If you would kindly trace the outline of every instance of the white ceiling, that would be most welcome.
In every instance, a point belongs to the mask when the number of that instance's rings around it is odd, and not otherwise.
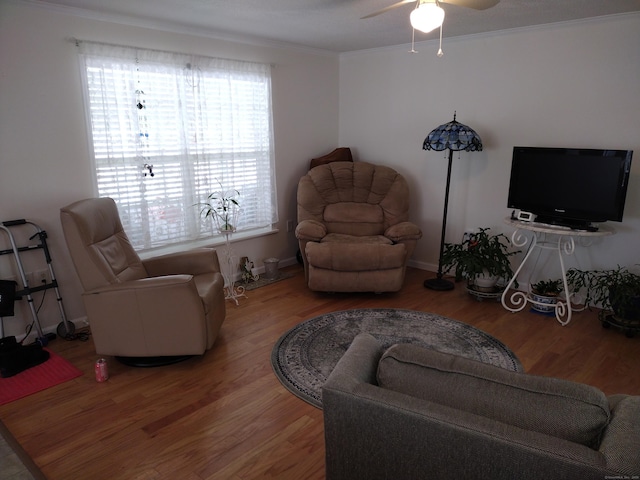
[[[343,52],[384,47],[411,43],[412,31],[408,20],[413,4],[405,5],[381,15],[366,20],[362,17],[396,2],[398,0],[31,0],[30,3],[71,7],[75,13],[114,21],[154,27],[186,30],[194,33],[233,39],[291,44],[298,46],[335,52]],[[446,13],[443,29],[444,38],[616,14],[640,10],[640,0],[502,0],[497,6],[483,11],[443,4]],[[438,30],[426,35],[416,31],[416,42],[438,38]]]

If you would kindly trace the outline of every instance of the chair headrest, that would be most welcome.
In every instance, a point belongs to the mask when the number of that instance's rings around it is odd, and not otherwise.
[[[115,202],[112,198],[105,197],[103,198],[91,198],[78,201],[62,208],[61,212],[70,215],[73,219],[79,231],[80,236],[87,246],[102,241],[111,236],[123,231],[123,229]]]

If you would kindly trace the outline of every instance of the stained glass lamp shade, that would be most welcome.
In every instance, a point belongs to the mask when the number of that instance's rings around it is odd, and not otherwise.
[[[478,134],[471,128],[456,121],[456,113],[454,112],[454,120],[438,127],[430,132],[424,141],[423,146],[423,150],[434,150],[438,151],[449,150],[448,163],[444,208],[442,226],[438,269],[436,278],[428,279],[424,281],[424,287],[436,290],[450,290],[454,288],[453,283],[443,278],[442,266],[442,262],[445,239],[447,214],[453,151],[481,151],[483,147],[482,142]]]

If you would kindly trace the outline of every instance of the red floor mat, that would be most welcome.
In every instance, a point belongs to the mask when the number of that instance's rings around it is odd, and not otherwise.
[[[48,349],[44,349],[49,352],[50,357],[46,362],[26,370],[18,374],[8,378],[0,378],[0,406],[5,404],[81,376],[84,373],[63,358]]]

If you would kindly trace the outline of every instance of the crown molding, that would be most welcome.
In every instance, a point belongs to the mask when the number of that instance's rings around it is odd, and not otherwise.
[[[59,5],[37,0],[0,0],[9,4],[19,5],[64,15],[134,27],[207,38],[209,39],[260,47],[284,49],[301,53],[332,57],[339,57],[338,52],[308,47],[242,34],[237,34],[183,24],[176,22],[161,21],[146,18],[99,12],[81,8]]]

